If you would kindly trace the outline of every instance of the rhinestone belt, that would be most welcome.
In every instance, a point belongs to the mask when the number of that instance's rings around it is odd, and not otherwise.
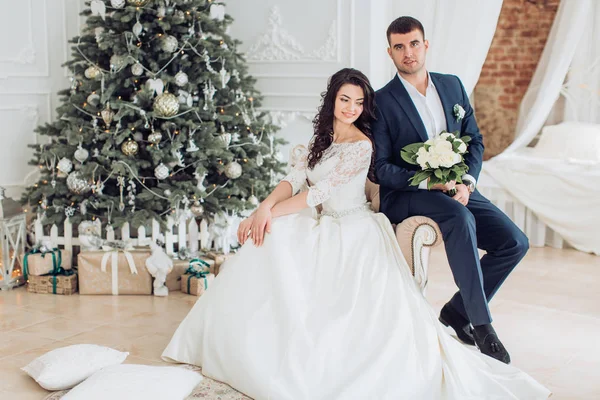
[[[320,216],[328,216],[334,218],[339,218],[347,216],[356,213],[364,211],[372,211],[371,204],[372,203],[367,203],[360,206],[353,208],[336,212],[326,211],[321,212]]]

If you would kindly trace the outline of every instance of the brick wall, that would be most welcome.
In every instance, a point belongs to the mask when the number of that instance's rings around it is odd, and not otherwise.
[[[558,7],[559,0],[504,0],[495,34],[478,82],[475,88],[475,104],[477,121],[484,138],[486,148],[484,158],[487,159],[502,152],[513,141],[518,114],[518,108],[531,80],[545,44]]]

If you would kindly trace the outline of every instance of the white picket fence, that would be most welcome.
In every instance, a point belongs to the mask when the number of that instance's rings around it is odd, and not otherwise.
[[[151,232],[147,232],[146,227],[138,227],[137,234],[132,237],[129,224],[125,223],[120,230],[121,232],[120,239],[129,241],[133,246],[147,246],[153,241],[162,233],[164,237],[167,255],[175,253],[175,243],[180,248],[184,247],[193,252],[203,249],[208,250],[212,248],[212,242],[208,228],[208,223],[203,218],[198,224],[194,218],[186,220],[183,216],[178,224],[174,219],[168,219],[167,223],[166,230],[161,232],[159,221],[153,220],[151,224]],[[67,218],[64,223],[64,231],[63,236],[58,236],[58,228],[55,224],[51,227],[49,236],[44,234],[44,229],[40,220],[36,220],[34,224],[34,231],[36,243],[42,240],[50,240],[54,246],[63,248],[72,252],[74,246],[80,246],[80,242],[77,236],[77,229],[74,236],[73,224]],[[108,240],[115,240],[115,232],[112,226],[101,227],[102,237]]]

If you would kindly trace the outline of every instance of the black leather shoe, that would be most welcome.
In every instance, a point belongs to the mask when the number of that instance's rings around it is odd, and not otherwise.
[[[506,349],[498,337],[491,324],[483,326],[478,326],[474,329],[473,334],[477,348],[484,354],[500,361],[506,364],[510,364],[511,361],[510,356]]]
[[[473,329],[469,321],[457,312],[453,306],[448,303],[441,310],[439,319],[442,324],[446,326],[449,326],[454,329],[458,338],[465,344],[475,346],[475,341],[473,335]]]

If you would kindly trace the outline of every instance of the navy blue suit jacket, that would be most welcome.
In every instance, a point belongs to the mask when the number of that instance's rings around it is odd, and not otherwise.
[[[398,191],[410,192],[419,190],[417,186],[410,186],[409,179],[418,171],[419,167],[405,162],[401,157],[401,149],[406,145],[417,142],[423,142],[428,139],[426,129],[415,106],[397,74],[386,86],[376,92],[376,114],[377,118],[372,127],[375,142],[376,156],[375,164],[376,174],[380,187],[381,209],[384,213],[393,204],[388,204],[389,194]],[[469,99],[459,78],[453,75],[429,73],[442,103],[447,123],[447,132],[461,131],[461,136],[466,135],[471,137],[465,162],[469,168],[468,173],[477,180],[481,169],[484,148],[482,136],[479,131]],[[465,111],[465,117],[459,122],[454,114],[453,109],[456,104],[460,105]]]

